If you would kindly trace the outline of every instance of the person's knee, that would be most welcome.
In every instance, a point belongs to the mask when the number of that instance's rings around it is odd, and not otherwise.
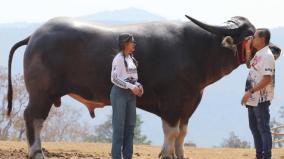
[[[113,125],[113,133],[122,134],[124,133],[124,129],[123,126],[117,125]]]
[[[249,124],[250,129],[253,134],[258,132],[257,125],[251,124]]]
[[[134,119],[132,119],[128,121],[126,126],[129,128],[133,128],[133,130],[136,125],[136,120]]]
[[[271,134],[270,128],[262,128],[259,130],[261,134]]]
[[[267,122],[263,120],[259,120],[258,124],[258,128],[259,132],[264,133],[270,133],[270,129],[269,122]]]

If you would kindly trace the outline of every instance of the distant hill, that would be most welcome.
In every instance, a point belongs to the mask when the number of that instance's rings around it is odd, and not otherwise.
[[[196,111],[190,120],[189,125],[189,132],[186,141],[191,140],[199,146],[211,146],[220,144],[223,138],[228,135],[230,131],[233,131],[242,138],[252,142],[247,120],[247,114],[246,109],[240,106],[240,100],[243,93],[245,81],[248,71],[244,66],[240,66],[240,67],[227,76],[205,89],[204,95],[200,104]],[[37,28],[42,24],[20,22],[18,23],[0,24],[0,65],[7,67],[8,57],[10,48],[17,42],[23,39],[32,33]],[[155,15],[145,11],[133,8],[129,9],[103,12],[92,15],[83,16],[82,19],[110,24],[118,24],[133,23],[149,21],[167,20],[159,15]],[[161,122],[159,118],[152,114],[140,110],[138,111],[142,116],[143,123],[142,130],[154,144],[161,144],[163,141]],[[276,64],[276,86],[275,99],[272,104],[271,109],[272,114],[271,118],[276,117],[278,108],[284,105],[283,91],[284,89],[284,55],[281,55]],[[13,61],[13,73],[23,73],[23,52],[25,48],[24,46],[16,51]],[[280,27],[271,29],[272,35],[271,41],[279,46],[284,50],[284,27]],[[105,120],[106,114],[110,114],[111,110],[109,106],[106,108],[96,110],[97,117],[93,121],[95,126]],[[85,110],[82,105],[70,99],[65,98],[64,102],[68,102]],[[85,117],[86,116],[85,120],[90,120],[86,109]]]
[[[106,11],[90,15],[79,17],[86,20],[89,20],[103,23],[120,24],[130,23],[145,22],[163,20],[165,20],[165,18],[161,17],[161,16],[150,13],[144,10],[133,8],[130,8],[122,10]]]

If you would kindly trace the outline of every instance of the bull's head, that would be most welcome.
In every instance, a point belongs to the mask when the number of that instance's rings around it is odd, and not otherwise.
[[[223,39],[221,43],[221,46],[227,48],[231,50],[235,53],[235,55],[239,57],[239,61],[240,63],[244,63],[248,62],[251,57],[254,53],[247,55],[244,47],[246,42],[247,42],[247,38],[246,37],[254,35],[254,34],[256,30],[254,26],[250,22],[247,18],[242,17],[238,16],[232,18],[225,23],[225,25],[221,26],[215,26],[206,24],[186,15],[185,15],[187,18],[200,27],[212,33],[222,37]],[[281,49],[271,43],[269,46],[271,49],[275,57],[276,60],[280,55]]]

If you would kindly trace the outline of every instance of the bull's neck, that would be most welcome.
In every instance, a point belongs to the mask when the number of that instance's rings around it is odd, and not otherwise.
[[[240,65],[238,60],[233,51],[226,48],[221,47],[221,43],[223,37],[212,34],[204,30],[197,27],[193,26],[189,23],[184,25],[183,29],[184,35],[184,41],[188,51],[192,60],[191,62],[195,64],[196,68],[195,69],[197,77],[201,83],[200,82],[201,88],[204,88],[210,84],[213,83],[230,73]]]
[[[201,81],[202,88],[203,88],[217,81],[226,75],[230,73],[240,65],[236,56],[232,52],[227,49],[220,47],[220,44],[216,44],[215,46],[211,46],[211,48],[209,52],[200,53],[202,54],[204,60],[201,61],[202,65],[206,67],[202,67],[200,71],[202,72]]]

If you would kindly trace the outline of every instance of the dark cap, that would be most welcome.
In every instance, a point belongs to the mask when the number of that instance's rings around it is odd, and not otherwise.
[[[128,33],[123,33],[119,35],[118,40],[118,44],[120,49],[122,49],[123,45],[124,44],[128,42],[132,42],[136,43],[136,42],[132,34]]]

